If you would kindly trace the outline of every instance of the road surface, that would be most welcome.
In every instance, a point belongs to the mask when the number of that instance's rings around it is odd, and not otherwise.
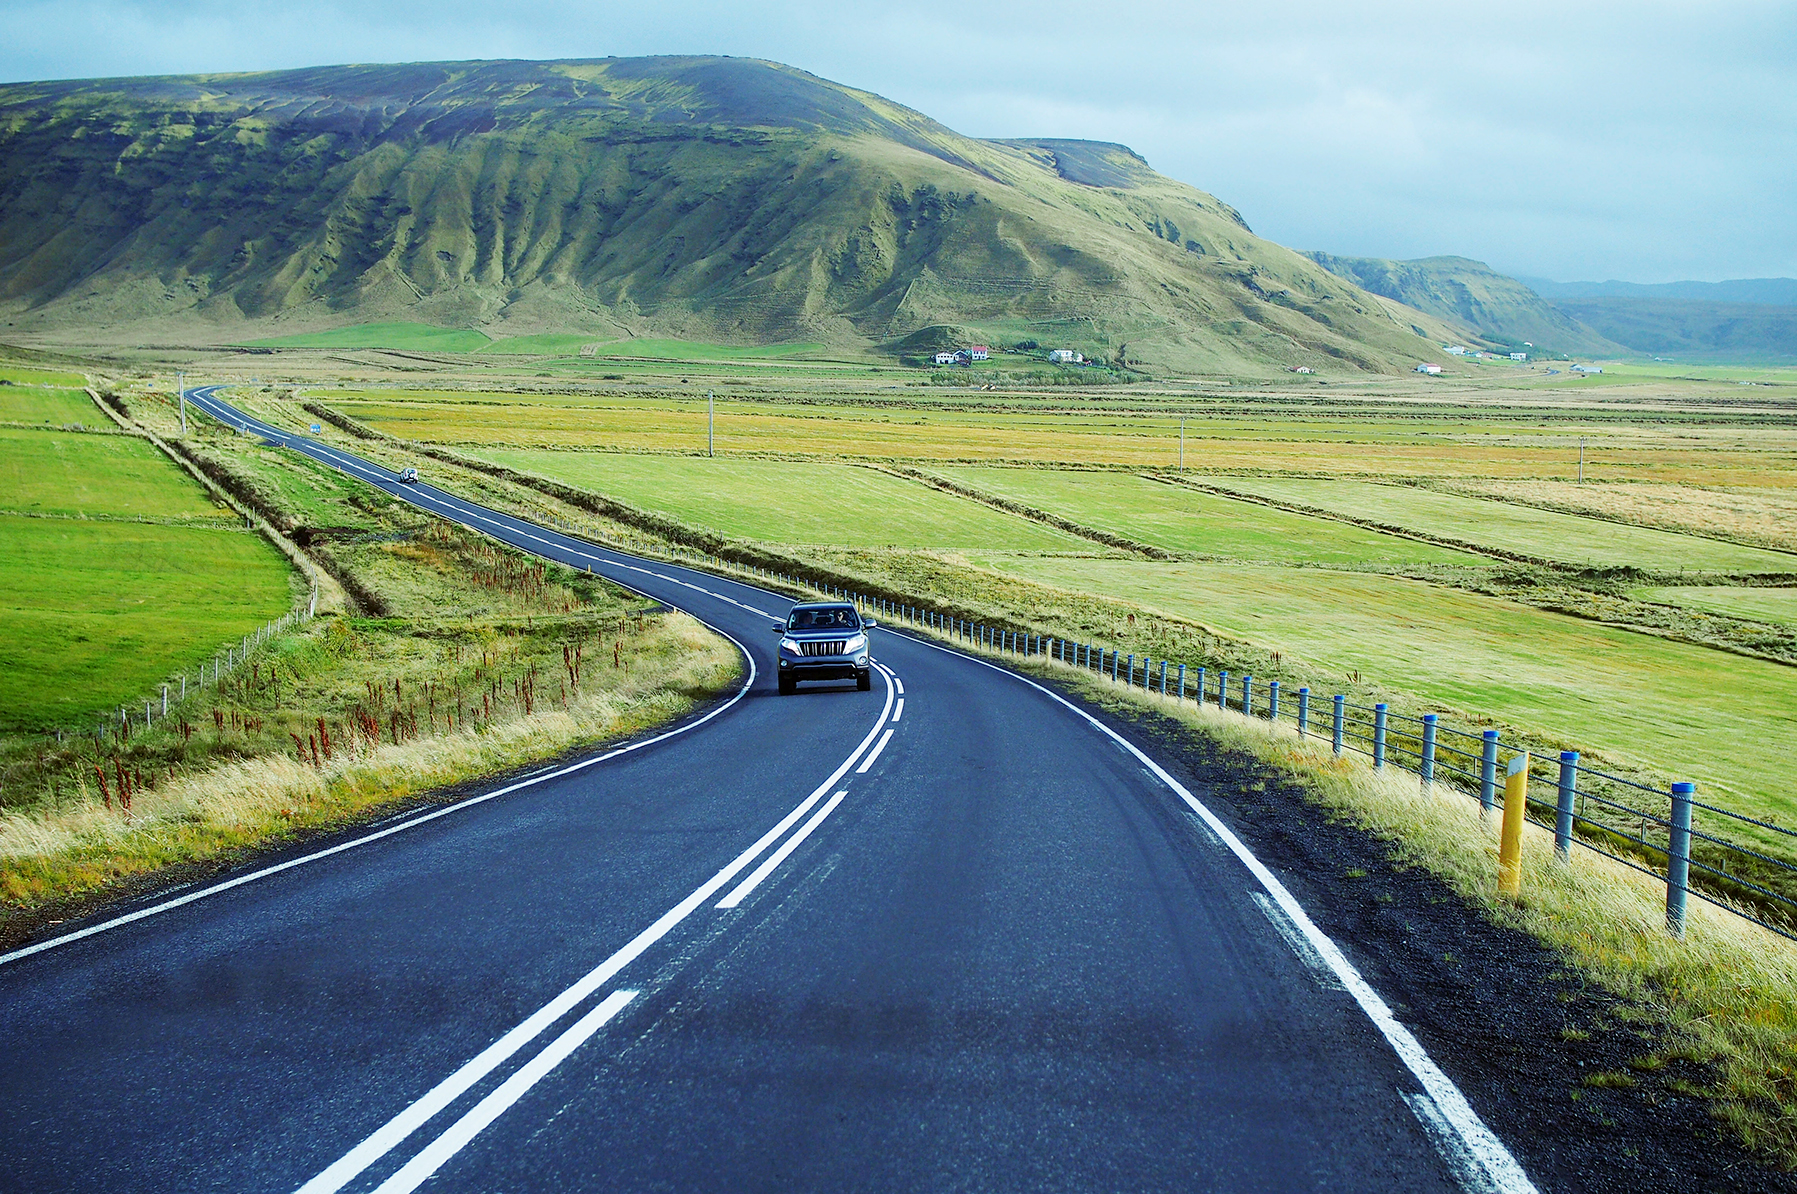
[[[776,695],[771,627],[788,603],[754,587],[606,549],[497,512],[243,415],[203,388],[188,396],[202,410],[538,556],[605,575],[700,618],[744,649],[746,685],[682,724],[481,794],[274,855],[221,881],[153,896],[0,959],[0,1189],[129,1191],[1040,1190],[1532,1190],[1527,1177],[1459,1092],[1280,884],[1189,789],[1088,713],[1028,679],[886,627],[874,634],[881,669],[869,694],[847,682]]]

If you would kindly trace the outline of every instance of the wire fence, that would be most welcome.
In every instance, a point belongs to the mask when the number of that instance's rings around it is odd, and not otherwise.
[[[318,592],[315,586],[305,603],[216,651],[212,659],[202,662],[194,674],[183,672],[160,684],[156,692],[142,700],[140,713],[138,702],[120,706],[114,716],[101,721],[93,732],[97,742],[113,735],[127,741],[134,732],[146,731],[171,716],[178,716],[184,702],[210,688],[216,689],[222,680],[240,669],[259,648],[284,633],[308,622],[316,616]]]
[[[1374,768],[1399,767],[1415,773],[1423,785],[1465,794],[1489,812],[1502,806],[1505,773],[1512,759],[1529,752],[1524,818],[1553,834],[1557,853],[1567,860],[1575,847],[1592,851],[1665,883],[1668,931],[1682,936],[1690,896],[1797,941],[1797,864],[1775,852],[1782,847],[1797,858],[1797,830],[1699,801],[1694,783],[1676,782],[1663,786],[1589,766],[1575,750],[1544,757],[1503,742],[1500,729],[1451,726],[1438,714],[1412,715],[1349,700],[1347,694],[1319,694],[1228,672],[965,619],[952,613],[847,589],[837,584],[697,552],[704,563],[745,569],[754,575],[855,603],[870,612],[992,652],[1048,658],[1103,675],[1115,683],[1177,699],[1205,703],[1328,741],[1336,755],[1351,752],[1367,757]]]

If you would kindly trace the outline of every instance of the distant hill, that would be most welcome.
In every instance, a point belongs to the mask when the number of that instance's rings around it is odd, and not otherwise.
[[[1557,299],[1557,306],[1570,316],[1639,354],[1718,362],[1731,361],[1779,363],[1797,363],[1797,306],[1704,301],[1674,298],[1592,297]]]
[[[1325,268],[1367,290],[1457,323],[1468,331],[1494,343],[1514,347],[1532,344],[1538,351],[1608,355],[1621,355],[1627,350],[1555,306],[1519,280],[1493,271],[1482,262],[1452,255],[1406,261],[1340,256],[1314,251],[1306,254]]]
[[[382,321],[411,321],[502,336],[563,331],[754,343],[817,342],[867,353],[934,324],[966,328],[998,344],[1029,338],[1151,368],[1268,373],[1299,364],[1365,371],[1406,371],[1454,328],[1337,278],[1307,258],[1256,236],[1227,203],[1160,175],[1123,145],[1065,140],[975,141],[890,101],[774,63],[727,58],[670,57],[556,62],[477,62],[335,67],[272,73],[37,83],[0,86],[0,327],[78,338],[101,328],[226,342]]]
[[[1557,282],[1544,279],[1524,277],[1519,279],[1544,297],[1556,302],[1564,299],[1617,298],[1678,299],[1708,302],[1739,303],[1779,306],[1797,306],[1797,279],[1781,278],[1741,279],[1719,282],[1680,281],[1667,283],[1645,284],[1616,281],[1594,282]]]

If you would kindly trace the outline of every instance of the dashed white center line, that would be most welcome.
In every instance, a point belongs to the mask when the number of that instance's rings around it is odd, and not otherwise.
[[[901,697],[896,703],[894,711],[890,720],[895,723],[900,720],[905,706],[905,700]]]

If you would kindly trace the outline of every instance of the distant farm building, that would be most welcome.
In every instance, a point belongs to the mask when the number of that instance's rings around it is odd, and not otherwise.
[[[1528,361],[1528,354],[1525,352],[1512,352],[1508,354],[1510,359],[1516,361]]]
[[[1048,360],[1053,363],[1083,363],[1084,359],[1081,353],[1068,349],[1058,349],[1049,351]]]
[[[1422,363],[1416,366],[1415,372],[1424,374],[1435,375],[1442,374],[1443,368],[1440,364]]]
[[[975,361],[985,360],[989,359],[990,351],[988,346],[975,345],[966,350],[969,356],[970,360]]]
[[[1468,350],[1463,346],[1456,345],[1454,346],[1447,346],[1443,349],[1447,354],[1455,356],[1463,356],[1467,354]]]
[[[1298,374],[1311,374],[1315,371],[1311,367],[1305,366],[1288,367],[1288,371]]]
[[[1570,371],[1585,374],[1600,374],[1605,371],[1600,367],[1596,367],[1583,365],[1572,365]]]
[[[957,354],[951,351],[942,351],[935,354],[933,358],[933,363],[937,365],[947,365],[954,364],[956,360]]]

